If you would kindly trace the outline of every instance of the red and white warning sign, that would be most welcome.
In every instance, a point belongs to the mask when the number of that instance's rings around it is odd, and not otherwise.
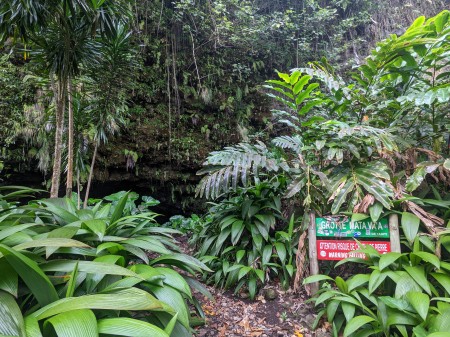
[[[352,252],[359,249],[358,243],[353,240],[317,240],[317,244],[318,260],[341,260],[350,257],[354,257],[365,258],[365,254],[360,252]],[[369,245],[375,248],[379,253],[383,254],[391,251],[390,241],[360,241],[360,245]]]

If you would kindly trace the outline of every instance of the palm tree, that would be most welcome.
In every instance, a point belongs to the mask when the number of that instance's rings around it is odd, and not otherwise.
[[[50,196],[57,197],[60,183],[62,150],[63,146],[64,114],[66,102],[68,102],[68,162],[67,171],[66,194],[70,194],[72,190],[73,170],[73,122],[72,81],[79,76],[83,64],[93,64],[100,58],[98,38],[115,34],[116,22],[126,21],[128,12],[122,0],[113,0],[109,1],[99,0],[26,0],[22,1],[10,0],[3,0],[0,5],[0,43],[11,37],[16,41],[20,41],[29,45],[33,56],[48,74],[52,82],[52,86],[56,108],[55,117],[55,137],[52,180]]]
[[[124,25],[118,25],[115,30],[116,34],[112,35],[108,39],[103,39],[101,48],[102,58],[97,67],[90,68],[91,71],[89,75],[93,80],[93,84],[92,93],[94,97],[93,102],[93,108],[96,112],[92,122],[94,125],[94,138],[93,136],[94,148],[88,178],[83,206],[87,207],[94,169],[96,159],[99,146],[107,142],[109,137],[117,132],[120,126],[125,123],[124,115],[127,111],[124,91],[127,89],[125,85],[131,73],[130,70],[133,65],[132,56],[130,45],[130,33]]]

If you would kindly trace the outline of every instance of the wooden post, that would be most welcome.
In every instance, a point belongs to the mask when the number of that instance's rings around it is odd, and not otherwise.
[[[391,246],[391,251],[401,253],[400,238],[398,222],[398,215],[396,214],[390,214],[389,217],[390,240]]]
[[[310,271],[310,276],[319,274],[319,269],[317,251],[316,226],[315,215],[313,211],[309,215],[308,237],[309,245],[309,249]],[[319,290],[319,286],[318,282],[309,284],[310,288],[311,295],[314,295]]]

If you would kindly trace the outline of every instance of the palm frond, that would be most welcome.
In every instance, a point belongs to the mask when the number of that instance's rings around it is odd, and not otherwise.
[[[299,153],[302,147],[303,147],[303,143],[302,138],[298,135],[294,135],[296,136],[283,136],[277,137],[271,141],[276,146],[280,147],[284,149],[288,149],[292,150],[296,153]]]
[[[238,185],[247,186],[252,176],[255,181],[259,180],[259,171],[275,172],[288,169],[287,163],[284,159],[276,157],[265,144],[260,141],[255,144],[241,143],[231,147],[227,147],[221,151],[215,151],[211,153],[203,164],[204,168],[197,172],[198,175],[208,174],[202,178],[196,189],[196,196],[214,199],[223,193],[225,193],[231,189],[236,189]]]

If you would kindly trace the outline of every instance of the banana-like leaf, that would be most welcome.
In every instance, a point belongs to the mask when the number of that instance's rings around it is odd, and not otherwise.
[[[96,219],[89,219],[91,220],[87,220],[83,221],[83,225],[85,226],[91,231],[97,235],[101,242],[105,234],[107,225],[105,221],[104,220]]]
[[[161,286],[151,285],[146,285],[156,297],[161,301],[165,303],[175,309],[178,315],[178,320],[182,325],[188,329],[190,328],[189,321],[189,310],[184,299],[178,290],[173,288],[169,286],[159,287]]]
[[[25,321],[26,337],[42,337],[42,335],[39,324],[36,318],[28,316],[28,317],[25,318],[24,323]]]
[[[71,297],[73,297],[74,292],[77,285],[77,282],[76,282],[78,274],[78,263],[76,263],[74,268],[70,276],[70,278],[67,284],[66,297],[66,298]]]
[[[174,270],[169,268],[164,268],[158,267],[154,270],[160,273],[165,277],[163,281],[163,283],[168,285],[175,289],[183,293],[190,298],[192,298],[192,294],[189,285],[186,281],[178,272]]]
[[[85,310],[74,310],[62,313],[54,316],[45,321],[44,328],[45,335],[49,335],[53,329],[58,337],[98,337],[97,319],[91,310],[83,309]]]
[[[74,310],[88,309],[113,310],[134,310],[165,311],[174,314],[174,310],[166,304],[158,300],[147,292],[137,288],[128,288],[100,294],[86,295],[78,297],[66,298],[53,302],[28,316],[41,320],[62,313]]]
[[[126,276],[139,277],[137,274],[130,270],[120,266],[108,263],[103,262],[87,261],[65,260],[57,260],[46,263],[40,265],[43,271],[72,272],[74,269],[77,263],[79,272],[107,275],[119,275]]]
[[[113,224],[122,217],[126,204],[128,200],[129,194],[129,192],[128,192],[124,194],[116,205],[115,205],[113,213],[110,218],[110,224],[114,225]]]
[[[140,337],[146,337],[150,336],[155,337],[170,337],[170,334],[166,332],[158,327],[149,323],[140,320],[129,318],[124,318],[113,318],[103,319],[98,321],[98,330],[100,334],[114,335],[117,336]]]
[[[175,253],[175,254],[164,255],[158,258],[154,259],[149,263],[152,265],[157,265],[162,264],[173,265],[183,269],[187,266],[188,267],[200,272],[205,271],[212,272],[212,270],[208,268],[205,264],[194,258],[188,255]]]
[[[31,291],[41,306],[44,306],[59,299],[57,292],[51,282],[48,278],[34,261],[22,254],[4,245],[0,244],[0,252],[16,272]]]
[[[25,330],[25,325],[23,319],[22,314],[19,307],[16,302],[15,298],[10,294],[0,290],[0,335],[15,336],[22,337],[26,337]]]
[[[49,212],[53,214],[55,218],[60,224],[64,225],[79,221],[79,219],[76,215],[61,207],[63,199],[44,199],[46,200],[41,200],[40,203],[44,204]]]
[[[25,230],[26,229],[35,226],[39,225],[35,223],[26,223],[28,224],[24,224],[8,227],[4,229],[0,230],[0,241],[16,233],[18,233]]]
[[[79,247],[86,248],[90,246],[82,242],[75,240],[71,239],[59,238],[49,238],[47,239],[40,239],[27,242],[14,246],[13,249],[18,250],[23,250],[31,248],[40,247]]]
[[[0,290],[6,291],[12,295],[17,298],[18,290],[18,275],[12,266],[7,261],[5,258],[0,258]]]

